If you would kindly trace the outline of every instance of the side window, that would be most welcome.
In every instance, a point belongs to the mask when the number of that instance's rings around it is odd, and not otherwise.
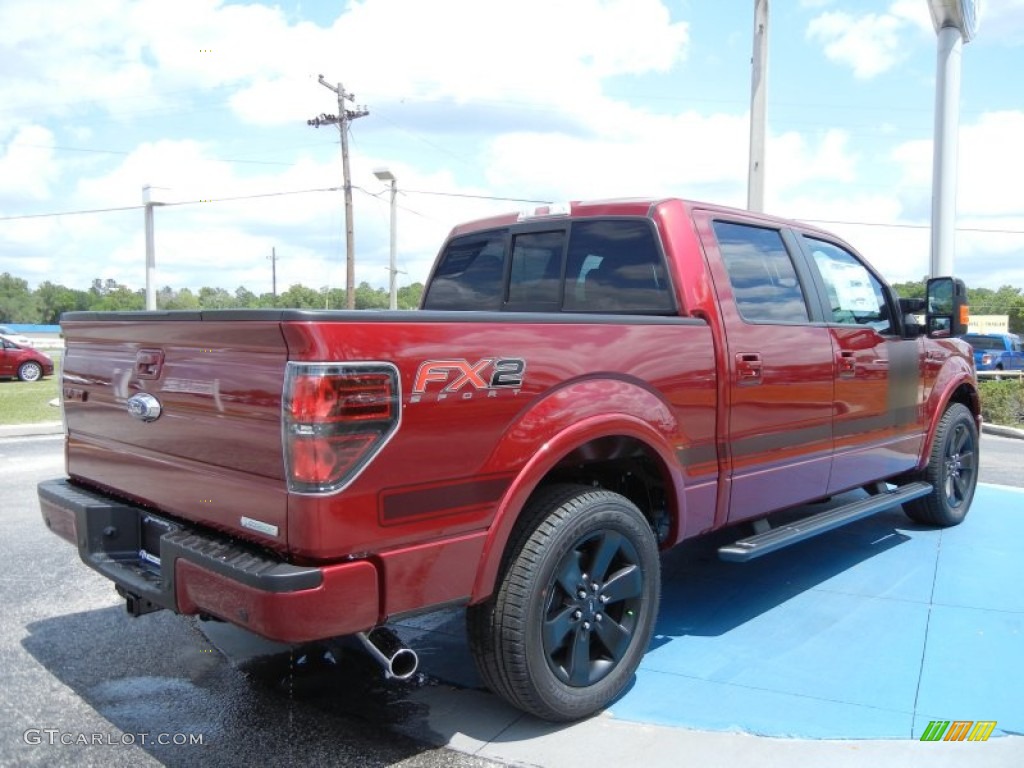
[[[778,230],[724,221],[714,221],[713,227],[734,294],[738,310],[743,319],[752,323],[807,323],[809,318],[806,300],[791,258]]]
[[[643,220],[610,219],[577,221],[572,224],[565,278],[564,309],[568,311],[623,312],[658,314],[674,314],[674,304],[663,259],[650,222]]]
[[[565,234],[564,230],[560,231],[520,234],[513,237],[511,268],[509,284],[508,303],[512,305],[527,305],[538,309],[549,308],[552,312],[559,309],[560,297],[562,257]]]
[[[851,253],[835,244],[805,236],[804,239],[822,276],[827,292],[832,315],[831,322],[843,324],[868,325],[881,334],[893,334],[891,318],[885,292],[880,281]]]
[[[436,270],[423,303],[424,309],[443,310],[500,310],[502,303],[503,283],[504,275],[505,229],[458,238],[450,242],[444,253]]]

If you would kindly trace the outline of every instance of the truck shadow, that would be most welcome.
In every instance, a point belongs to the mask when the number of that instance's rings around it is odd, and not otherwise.
[[[662,601],[653,649],[683,635],[722,636],[801,594],[816,590],[881,596],[896,594],[906,598],[926,576],[920,569],[933,568],[933,558],[886,558],[886,553],[909,542],[925,547],[937,542],[937,531],[910,521],[899,507],[861,520],[746,563],[725,562],[718,558],[717,548],[750,534],[749,528],[742,525],[687,542],[662,555],[663,578]],[[771,516],[773,527],[864,495],[858,491],[822,504],[811,505]]]
[[[342,640],[305,646],[238,661],[226,657],[209,642],[196,621],[164,612],[137,619],[128,618],[120,606],[54,617],[30,623],[21,646],[43,667],[108,723],[83,715],[81,704],[65,719],[49,717],[44,725],[84,740],[67,745],[43,746],[41,764],[52,761],[56,749],[62,761],[130,765],[131,748],[140,748],[165,765],[392,765],[432,749],[394,729],[399,722],[420,719],[424,706],[407,700],[409,692],[423,681],[401,684],[384,680],[379,667],[359,648]],[[87,743],[100,733],[100,745]]]

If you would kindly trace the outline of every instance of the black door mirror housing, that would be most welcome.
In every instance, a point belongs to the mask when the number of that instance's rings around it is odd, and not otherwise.
[[[927,280],[926,332],[929,337],[956,337],[967,333],[969,321],[969,306],[967,300],[967,290],[963,280],[951,277],[938,277]]]

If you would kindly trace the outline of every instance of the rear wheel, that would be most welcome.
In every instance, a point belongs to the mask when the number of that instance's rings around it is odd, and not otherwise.
[[[623,496],[608,491],[562,485],[544,491],[524,511],[524,524],[512,541],[497,593],[488,602],[468,608],[467,619],[471,648],[485,684],[515,706],[550,721],[569,721],[590,715],[617,697],[630,681],[645,652],[653,632],[660,592],[660,567],[655,534],[639,509]]]
[[[956,525],[963,521],[971,504],[977,481],[979,462],[979,447],[977,427],[973,414],[966,406],[953,402],[943,415],[936,432],[928,464],[919,478],[932,484],[933,490],[927,495],[903,504],[906,514],[915,521],[944,527]]]
[[[42,367],[36,362],[29,361],[22,364],[18,369],[18,377],[21,381],[28,382],[33,382],[39,380],[42,376]]]

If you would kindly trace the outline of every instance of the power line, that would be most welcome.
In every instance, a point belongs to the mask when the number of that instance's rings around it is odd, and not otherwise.
[[[888,223],[876,222],[833,220],[803,219],[797,220],[815,224],[842,225],[891,228],[904,229],[930,229],[931,224]],[[956,227],[956,232],[965,232],[989,234],[1004,234],[1019,235],[1024,234],[1024,230],[1004,229],[973,227]]]
[[[161,207],[184,206],[316,193],[341,191],[341,187],[329,187],[282,191],[213,198],[168,202]],[[425,190],[403,189],[399,192],[404,195],[412,194],[482,200],[539,204],[552,204],[551,200]],[[926,230],[930,228],[930,224],[895,223],[826,219],[796,218],[795,220],[811,224],[842,225],[902,229]],[[7,216],[0,216],[0,221],[4,221],[116,212],[142,209],[143,205],[126,206],[97,209],[88,209]],[[989,234],[1024,235],[1024,230],[1018,229],[974,227],[956,227],[957,232]],[[353,184],[352,188],[378,199],[379,195]],[[428,218],[423,214],[403,206],[403,210]]]
[[[404,192],[411,194],[419,194],[437,196],[488,200],[512,202],[517,202],[541,204],[550,204],[554,201],[548,200],[543,200],[496,196],[469,194],[471,193],[461,193],[405,189]]]

